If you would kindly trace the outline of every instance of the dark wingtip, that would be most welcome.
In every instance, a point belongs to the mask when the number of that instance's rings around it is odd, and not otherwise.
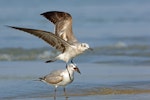
[[[57,60],[47,60],[49,61],[45,61],[45,63],[50,63],[55,61]]]
[[[43,16],[44,16],[44,13],[39,14]]]
[[[49,15],[50,17],[49,12],[43,12],[45,13],[41,13],[40,15],[48,19]]]
[[[48,11],[48,12],[41,13],[40,15],[45,16],[51,12],[52,11]]]
[[[41,15],[44,15],[55,12],[59,12],[57,11],[48,11],[43,13],[39,14]]]
[[[7,27],[15,29],[19,29],[18,28],[14,26],[4,25]]]
[[[13,28],[13,26],[5,25],[5,27]]]
[[[39,80],[40,81],[44,80],[44,77],[40,77]]]
[[[46,77],[41,77],[35,80],[32,81],[41,81],[42,82],[45,78]]]

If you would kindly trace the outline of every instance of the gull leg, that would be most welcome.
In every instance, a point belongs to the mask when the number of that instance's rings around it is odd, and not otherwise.
[[[67,99],[68,97],[66,92],[66,88],[64,86],[64,94]]]
[[[66,62],[66,68],[68,72],[70,79],[71,81],[71,77],[69,71],[67,67],[68,66]]]
[[[56,97],[57,87],[55,87],[54,94],[54,100],[56,100]]]

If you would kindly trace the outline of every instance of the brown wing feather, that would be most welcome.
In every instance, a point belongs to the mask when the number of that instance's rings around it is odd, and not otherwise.
[[[71,45],[62,39],[53,34],[53,33],[40,30],[25,28],[24,28],[9,26],[9,27],[19,30],[29,33],[42,39],[49,44],[54,47],[58,50],[62,52],[63,52],[67,49],[66,48],[70,46]]]
[[[66,19],[68,18],[72,19],[70,14],[64,12],[54,11],[49,11],[51,12],[47,12],[40,14],[42,15],[50,21],[55,24],[60,21],[64,20],[68,20]]]
[[[72,18],[70,14],[69,13],[54,11],[50,11],[52,12],[47,12],[40,14],[42,15],[49,20],[54,24],[56,25],[55,32],[56,35],[60,37],[66,41],[71,42],[69,43],[75,42],[77,41],[74,35],[73,36],[72,25]]]

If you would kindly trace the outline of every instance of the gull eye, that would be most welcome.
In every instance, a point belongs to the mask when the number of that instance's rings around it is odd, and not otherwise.
[[[86,47],[86,45],[85,44],[81,44],[82,47]]]
[[[77,68],[74,68],[74,70],[77,70]]]

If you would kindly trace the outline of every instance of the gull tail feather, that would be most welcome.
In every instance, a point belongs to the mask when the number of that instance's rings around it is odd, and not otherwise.
[[[49,63],[57,61],[55,60],[49,60],[45,61],[45,63]]]
[[[43,81],[44,79],[45,78],[41,78],[33,80],[34,81]]]

